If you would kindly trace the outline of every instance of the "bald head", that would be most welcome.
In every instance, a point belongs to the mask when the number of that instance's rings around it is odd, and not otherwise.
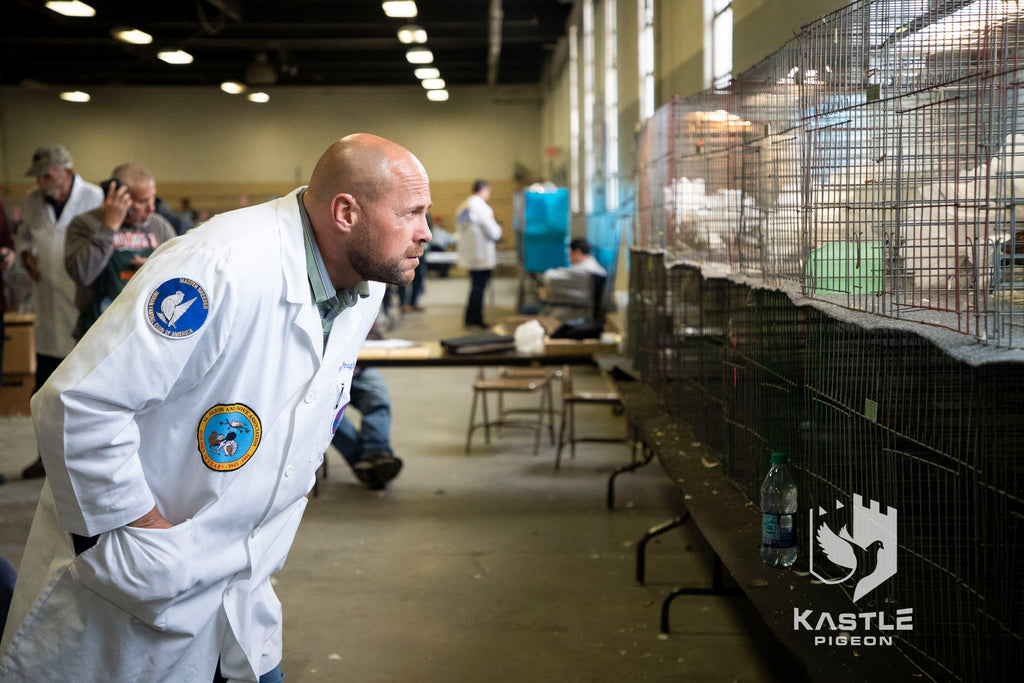
[[[144,167],[138,164],[131,162],[127,162],[119,165],[113,170],[111,176],[124,184],[128,186],[142,185],[155,183],[155,179],[152,173]]]
[[[306,194],[313,206],[322,207],[329,205],[333,197],[342,193],[351,195],[360,201],[369,202],[378,201],[395,183],[407,182],[414,177],[426,175],[422,165],[411,152],[394,142],[371,134],[360,133],[344,137],[332,144],[321,156],[312,174]]]

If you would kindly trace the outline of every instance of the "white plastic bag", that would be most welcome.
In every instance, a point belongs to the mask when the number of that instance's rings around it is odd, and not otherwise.
[[[530,320],[518,326],[513,333],[516,352],[530,354],[542,354],[545,348],[544,343],[545,331],[542,325],[536,320]]]

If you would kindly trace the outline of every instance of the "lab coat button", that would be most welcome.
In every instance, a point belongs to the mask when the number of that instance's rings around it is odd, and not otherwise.
[[[309,404],[313,402],[315,400],[316,396],[315,392],[311,392],[306,395],[305,399],[305,403]]]
[[[284,477],[290,477],[295,469],[291,466],[288,466],[284,471]]]

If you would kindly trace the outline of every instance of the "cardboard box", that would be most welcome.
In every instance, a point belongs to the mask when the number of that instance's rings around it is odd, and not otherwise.
[[[34,374],[36,370],[36,360],[34,344],[34,328],[32,324],[23,322],[12,323],[9,318],[5,316],[3,359],[2,370],[3,374]]]
[[[34,373],[26,373],[12,374],[4,373],[0,385],[0,415],[30,415],[30,400],[33,394],[35,383]]]

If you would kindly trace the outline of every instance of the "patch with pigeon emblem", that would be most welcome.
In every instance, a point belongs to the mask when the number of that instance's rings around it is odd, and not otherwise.
[[[151,293],[147,301],[146,316],[149,323],[161,335],[176,339],[190,336],[200,329],[206,321],[209,311],[209,300],[206,292],[201,285],[193,280],[183,277],[166,280]]]
[[[198,446],[205,465],[216,471],[231,471],[240,468],[250,459],[257,449],[261,439],[261,421],[253,410],[243,404],[235,404],[218,404],[209,409],[200,421],[198,429]]]

